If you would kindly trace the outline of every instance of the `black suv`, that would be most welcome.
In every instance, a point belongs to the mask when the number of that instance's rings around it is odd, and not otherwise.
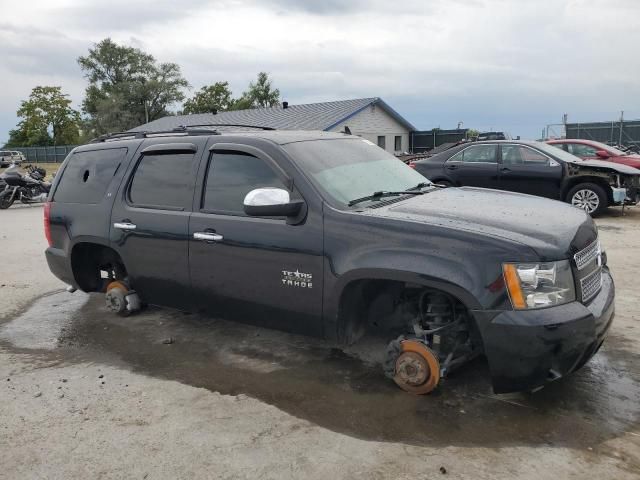
[[[416,170],[441,186],[472,186],[513,191],[565,201],[594,215],[601,213],[607,206],[637,203],[640,184],[640,170],[628,166],[599,160],[583,160],[562,150],[542,142],[508,140],[465,143],[411,164]]]
[[[350,345],[365,335],[385,340],[383,369],[401,388],[414,393],[429,393],[452,370],[479,354],[487,356],[495,392],[533,389],[580,368],[601,346],[614,314],[614,287],[593,221],[584,211],[550,200],[517,194],[472,188],[441,188],[369,141],[349,134],[281,131],[224,132],[187,130],[163,133],[130,133],[111,136],[72,150],[59,171],[45,209],[45,228],[50,247],[45,252],[51,271],[63,281],[86,292],[104,292],[110,309],[126,315],[147,304],[207,312],[229,318],[321,337]]]

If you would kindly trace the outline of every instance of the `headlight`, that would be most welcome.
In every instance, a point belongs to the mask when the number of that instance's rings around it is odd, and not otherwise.
[[[511,263],[503,264],[503,273],[508,292],[514,309],[532,309],[564,304],[575,300],[575,288],[571,268],[568,260],[558,261],[559,262],[529,263],[519,264]]]

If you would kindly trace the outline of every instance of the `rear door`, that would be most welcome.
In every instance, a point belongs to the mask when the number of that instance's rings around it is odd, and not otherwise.
[[[500,169],[500,189],[523,193],[555,199],[559,199],[562,179],[562,164],[543,153],[529,146],[520,144],[501,144]]]
[[[458,185],[491,188],[498,188],[498,146],[495,144],[480,144],[469,146],[448,159],[444,166],[445,171],[454,182]]]
[[[286,218],[250,217],[243,212],[243,199],[254,188],[273,187],[288,190],[292,199],[304,199],[292,180],[291,172],[286,172],[275,159],[277,152],[269,154],[248,145],[216,144],[201,169],[194,210],[190,224],[190,244],[189,253],[192,284],[200,307],[227,318],[313,335],[322,335],[322,279],[323,275],[322,210],[308,203],[307,217],[300,224],[290,224]],[[202,239],[203,234],[210,236],[213,240]]]
[[[207,138],[189,137],[182,139],[163,139],[166,143],[157,143],[149,140],[142,144],[140,154],[132,164],[112,210],[110,237],[112,247],[119,253],[124,262],[132,286],[141,296],[145,302],[188,310],[190,305],[188,261],[188,227],[198,163]]]

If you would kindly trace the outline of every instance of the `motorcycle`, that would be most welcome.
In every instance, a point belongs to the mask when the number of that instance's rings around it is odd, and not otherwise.
[[[0,175],[0,209],[8,209],[15,201],[19,201],[25,204],[45,202],[51,187],[50,183],[45,181],[46,174],[46,170],[38,167],[29,165],[25,167],[27,173],[23,173],[16,165],[12,165]]]

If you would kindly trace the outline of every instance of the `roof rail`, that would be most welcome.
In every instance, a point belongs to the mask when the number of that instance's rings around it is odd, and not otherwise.
[[[207,127],[226,126],[235,127],[252,128],[271,131],[276,129],[272,127],[238,124],[223,124],[219,123],[216,124],[181,125],[170,130],[152,131],[137,131],[115,132],[108,133],[92,139],[89,143],[98,143],[116,140],[133,139],[138,139],[159,136],[183,135],[187,136],[192,135],[218,135],[221,133],[214,129],[197,128],[200,127]]]
[[[186,130],[195,127],[214,127],[218,126],[233,127],[238,127],[259,129],[263,130],[272,131],[277,129],[273,127],[255,125],[245,124],[218,123],[214,123],[210,124],[204,124],[186,125],[182,125],[173,130],[181,129]]]

